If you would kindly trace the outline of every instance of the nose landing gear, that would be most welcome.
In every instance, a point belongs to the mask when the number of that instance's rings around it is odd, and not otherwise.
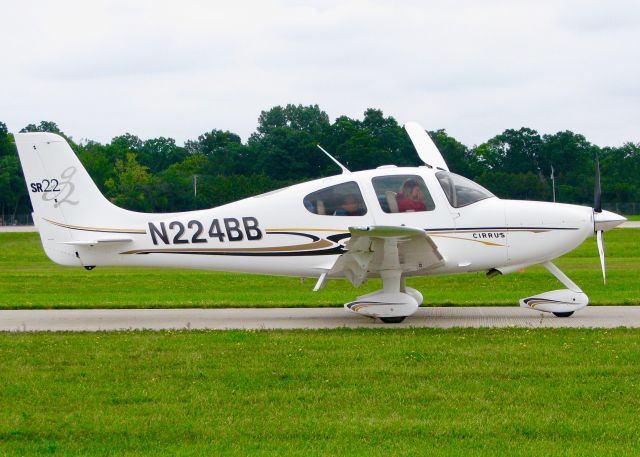
[[[520,300],[520,306],[551,313],[558,317],[563,318],[570,317],[574,312],[587,306],[588,304],[588,297],[579,287],[551,262],[545,262],[543,266],[568,288],[546,292],[535,296],[525,298]]]

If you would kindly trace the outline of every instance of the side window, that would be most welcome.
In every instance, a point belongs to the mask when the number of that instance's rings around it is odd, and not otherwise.
[[[307,210],[315,214],[321,215],[338,216],[363,216],[367,211],[362,195],[358,186],[355,182],[348,182],[333,186],[311,193],[304,198],[303,203]]]
[[[412,212],[431,211],[435,209],[435,205],[427,188],[422,177],[415,175],[392,175],[388,176],[374,177],[372,183],[382,210],[387,213]]]

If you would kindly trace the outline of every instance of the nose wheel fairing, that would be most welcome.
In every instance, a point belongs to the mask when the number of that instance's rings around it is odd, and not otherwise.
[[[545,262],[543,266],[568,288],[546,292],[530,297],[524,298],[520,300],[520,306],[546,312],[552,313],[561,317],[569,316],[570,314],[587,306],[589,302],[588,296],[570,279],[556,266],[551,262]]]
[[[567,289],[560,289],[539,294],[526,298],[520,300],[520,306],[542,311],[553,313],[565,313],[574,312],[587,306],[589,300],[586,294],[574,292]]]

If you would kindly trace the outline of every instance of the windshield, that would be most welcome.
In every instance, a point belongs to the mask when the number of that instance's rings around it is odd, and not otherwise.
[[[448,200],[452,207],[457,208],[466,206],[487,198],[494,197],[494,195],[486,189],[478,184],[468,179],[456,174],[442,171],[435,174],[447,197]]]

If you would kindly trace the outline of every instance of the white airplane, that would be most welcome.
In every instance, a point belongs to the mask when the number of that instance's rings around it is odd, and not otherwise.
[[[102,195],[66,141],[53,133],[17,133],[15,137],[33,208],[33,219],[38,227],[45,252],[52,261],[66,266],[82,266],[91,271],[95,266],[142,266],[187,268],[317,278],[316,292],[331,278],[347,278],[356,288],[369,278],[381,277],[384,289],[364,295],[344,305],[347,310],[396,324],[415,312],[423,300],[422,293],[405,285],[405,277],[486,271],[489,276],[514,272],[530,265],[541,264],[566,287],[521,299],[519,305],[565,317],[588,305],[588,296],[551,261],[577,247],[588,237],[596,232],[602,269],[605,276],[603,232],[621,224],[626,218],[600,208],[599,174],[597,170],[595,208],[565,204],[500,199],[481,186],[450,171],[429,135],[415,122],[404,126],[425,166],[402,168],[390,165],[353,173],[328,154],[342,170],[342,174],[295,185],[210,209],[179,213],[149,214],[129,211],[113,205]]]

